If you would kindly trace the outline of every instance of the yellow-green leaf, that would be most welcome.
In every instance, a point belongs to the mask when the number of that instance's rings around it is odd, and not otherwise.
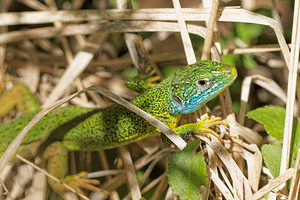
[[[199,187],[202,185],[206,186],[208,182],[207,183],[206,165],[204,161],[203,155],[195,155],[195,150],[199,147],[200,141],[198,140],[192,142],[187,145],[185,149],[174,154],[169,160],[167,173],[170,185],[174,193],[178,194],[181,200],[186,200],[203,199],[199,191]]]

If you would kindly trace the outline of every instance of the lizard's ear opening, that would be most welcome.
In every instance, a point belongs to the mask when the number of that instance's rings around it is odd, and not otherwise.
[[[176,95],[172,95],[173,100],[179,105],[182,106],[183,104],[182,105],[182,100],[177,96]]]

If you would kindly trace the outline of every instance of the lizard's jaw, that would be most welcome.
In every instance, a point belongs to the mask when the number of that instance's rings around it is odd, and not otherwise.
[[[234,67],[230,66],[231,68],[231,75],[229,75],[228,79],[229,81],[227,85],[229,86],[230,85],[234,82],[237,77],[237,69]]]

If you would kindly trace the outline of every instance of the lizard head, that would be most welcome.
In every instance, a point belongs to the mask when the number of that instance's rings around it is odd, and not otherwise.
[[[212,61],[200,61],[194,64],[189,65],[180,69],[171,75],[170,79],[171,83],[170,87],[171,93],[171,113],[176,114],[184,114],[192,112],[198,109],[205,103],[213,98],[230,85],[231,85],[237,76],[236,68],[225,64],[219,63]]]

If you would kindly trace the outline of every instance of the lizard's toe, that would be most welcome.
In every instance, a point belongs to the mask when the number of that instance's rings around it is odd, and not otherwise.
[[[87,172],[80,172],[80,173],[72,175],[65,177],[64,181],[62,181],[71,187],[77,192],[83,194],[82,188],[83,189],[84,189],[92,191],[96,191],[101,192],[107,195],[109,195],[109,192],[100,188],[99,188],[94,185],[98,185],[100,182],[97,180],[93,179],[83,178],[86,176]],[[64,196],[63,194],[68,191],[66,188],[61,188],[59,193],[61,193],[63,197]],[[63,185],[60,186],[64,187]]]
[[[201,135],[203,135],[209,138],[210,138],[209,134],[211,134],[215,136],[221,141],[222,141],[222,139],[218,133],[214,130],[213,131],[212,127],[218,125],[223,125],[227,127],[229,127],[229,124],[221,119],[220,117],[211,118],[208,116],[206,116],[201,119],[201,120],[197,122],[199,128],[198,129],[196,132],[196,134]]]

